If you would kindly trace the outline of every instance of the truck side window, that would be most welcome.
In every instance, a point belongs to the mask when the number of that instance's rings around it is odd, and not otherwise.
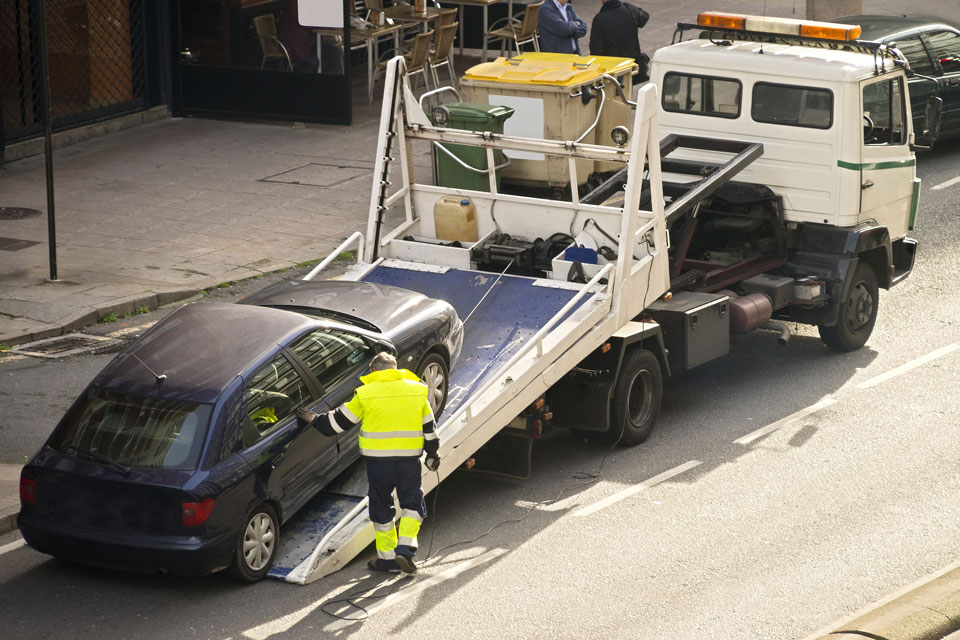
[[[895,78],[866,85],[863,89],[864,145],[897,145],[904,144],[906,140],[906,135],[904,123],[904,93],[901,78]]]
[[[676,73],[665,74],[662,104],[665,111],[729,118],[736,118],[740,116],[742,87],[738,80]]]
[[[829,90],[809,87],[764,83],[754,85],[751,114],[754,121],[765,123],[824,129],[832,127],[833,95]]]

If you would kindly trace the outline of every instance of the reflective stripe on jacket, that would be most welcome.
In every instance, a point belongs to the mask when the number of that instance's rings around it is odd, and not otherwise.
[[[336,411],[355,424],[362,421],[362,429],[359,436],[359,445],[362,456],[379,459],[418,458],[424,449],[424,436],[426,430],[432,446],[436,441],[433,415],[427,399],[428,390],[415,374],[406,370],[389,369],[373,372],[360,378],[364,384],[356,390],[353,398]]]

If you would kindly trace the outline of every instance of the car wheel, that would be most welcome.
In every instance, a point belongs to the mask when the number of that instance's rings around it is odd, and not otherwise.
[[[449,380],[449,368],[444,358],[436,352],[431,352],[423,359],[417,369],[416,374],[428,388],[428,401],[435,416],[439,416],[444,409],[447,397]]]
[[[659,362],[653,353],[644,349],[633,349],[626,354],[614,389],[610,429],[605,434],[607,440],[629,446],[635,446],[645,441],[653,431],[659,413],[662,397],[662,374]]]
[[[846,298],[840,305],[838,322],[835,326],[818,326],[821,339],[827,346],[835,350],[847,352],[856,350],[862,347],[870,337],[877,318],[879,294],[879,289],[876,274],[869,264],[861,260],[854,271],[853,283]]]
[[[239,534],[230,573],[235,579],[250,583],[258,581],[266,575],[273,563],[279,543],[279,525],[275,510],[269,504],[261,504],[251,513]]]

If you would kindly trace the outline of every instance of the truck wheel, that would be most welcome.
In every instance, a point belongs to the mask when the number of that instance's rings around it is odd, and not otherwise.
[[[611,442],[616,441],[627,446],[635,446],[645,441],[653,431],[660,410],[662,395],[662,375],[659,362],[653,353],[644,349],[633,349],[626,354],[617,380],[612,401],[611,428],[606,434]]]
[[[444,358],[436,352],[431,352],[419,364],[416,374],[428,388],[428,401],[435,417],[440,415],[444,409],[447,397],[449,380],[449,368]]]
[[[239,581],[251,583],[259,581],[266,575],[273,563],[279,543],[279,525],[275,510],[265,502],[252,511],[238,537],[233,562],[230,568],[230,576]]]
[[[840,306],[838,323],[833,326],[818,326],[822,341],[832,349],[847,352],[856,350],[862,347],[870,337],[877,318],[879,295],[878,281],[873,268],[866,262],[860,261],[855,269],[853,283],[847,296]]]

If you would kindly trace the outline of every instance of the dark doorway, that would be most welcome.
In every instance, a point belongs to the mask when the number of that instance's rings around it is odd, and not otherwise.
[[[297,18],[297,0],[175,0],[173,23],[173,83],[172,112],[177,115],[245,116],[259,118],[348,125],[351,121],[351,91],[349,48],[341,45],[343,38],[321,39],[310,29],[299,25]],[[346,0],[343,4],[344,16],[349,16]]]

